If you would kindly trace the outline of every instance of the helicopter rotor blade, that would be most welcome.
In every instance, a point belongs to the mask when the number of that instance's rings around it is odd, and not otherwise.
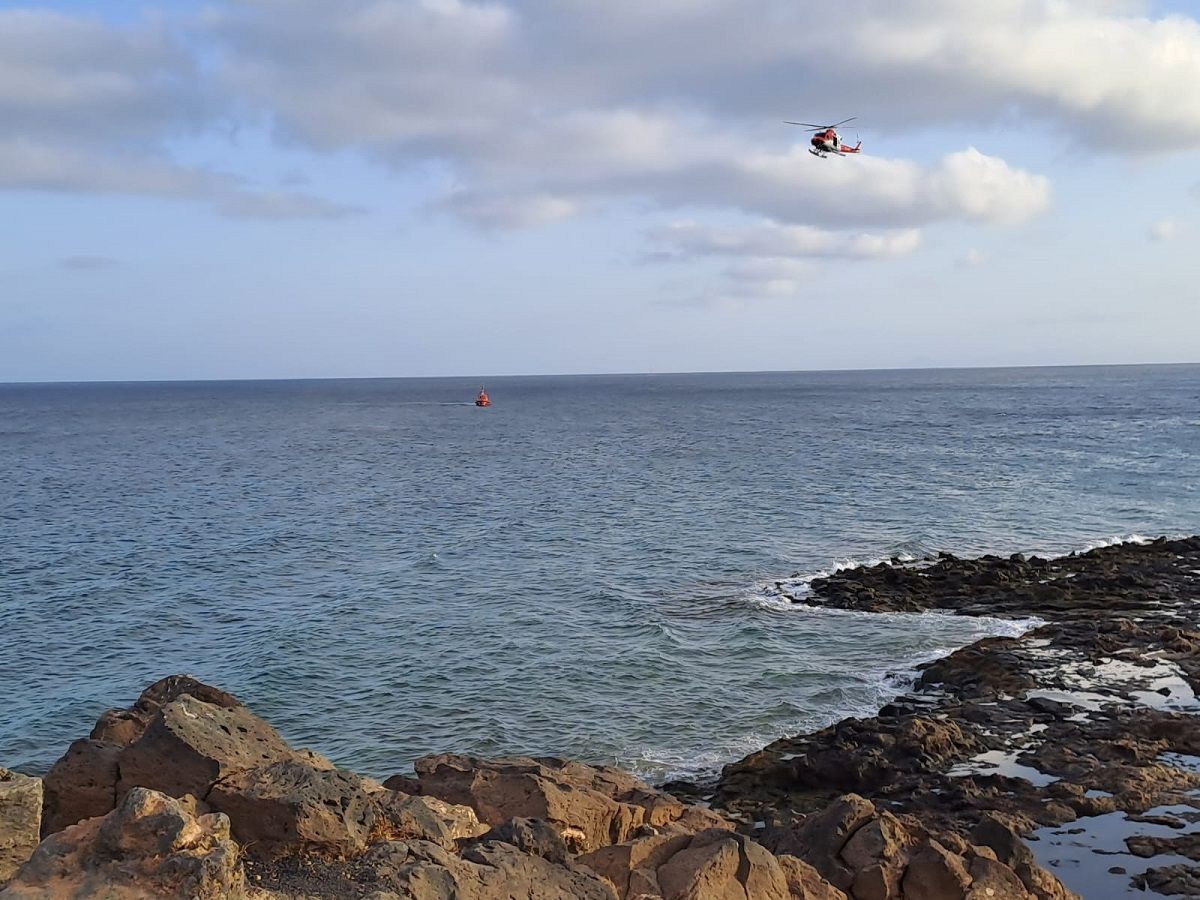
[[[810,130],[823,130],[830,126],[817,125],[813,125],[810,123],[803,123],[784,120],[784,124],[790,124],[804,127]]]
[[[855,120],[858,117],[854,116],[844,120],[830,127],[837,128],[850,122]]]

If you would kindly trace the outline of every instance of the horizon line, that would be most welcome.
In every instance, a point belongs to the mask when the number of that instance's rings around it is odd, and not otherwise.
[[[0,381],[0,387],[16,386],[164,384],[183,384],[265,382],[352,381],[467,379],[562,378],[635,377],[663,377],[699,375],[829,374],[838,373],[1021,370],[1056,369],[1183,367],[1200,365],[1199,361],[1174,361],[1170,362],[1103,363],[1079,363],[963,366],[959,365],[856,367],[817,369],[706,370],[641,372],[625,371],[599,372],[552,372],[542,373],[407,375],[242,377],[32,380]]]

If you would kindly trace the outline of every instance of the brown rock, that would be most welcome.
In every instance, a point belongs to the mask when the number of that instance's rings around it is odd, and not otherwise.
[[[72,743],[65,754],[51,768],[44,778],[44,805],[42,833],[48,835],[88,818],[105,815],[114,808],[118,773],[117,762],[121,749],[120,745],[92,739],[81,739]]]
[[[61,831],[44,840],[27,863],[0,895],[5,900],[52,900],[59,897],[74,900],[144,900],[151,898],[177,898],[189,900],[236,900],[246,897],[243,871],[237,861],[237,848],[230,838],[228,819],[219,813],[195,817],[179,801],[152,791],[134,788],[117,809],[102,818],[94,818]]]
[[[555,864],[539,856],[524,853],[509,843],[487,842],[472,846],[460,858],[430,842],[384,842],[374,846],[363,859],[383,897],[390,891],[408,900],[558,900],[617,900],[609,885],[589,870],[577,866]]]
[[[43,796],[42,779],[23,775],[0,768],[0,885],[8,881],[31,856],[39,843]]]
[[[913,843],[913,839],[896,817],[884,811],[856,830],[840,850],[840,856],[851,869],[864,869],[874,865],[896,868],[903,866],[909,846]]]
[[[721,829],[711,829],[697,834],[654,834],[620,844],[607,846],[578,857],[577,862],[602,876],[615,887],[618,898],[629,900],[644,896],[658,897],[662,900],[844,900],[846,896],[828,884],[809,866],[793,857],[784,862],[747,837]]]
[[[242,703],[233,695],[184,674],[176,674],[164,678],[145,689],[134,704],[134,710],[143,713],[152,713],[186,694],[204,703],[229,709],[243,707]]]
[[[557,830],[546,821],[534,819],[514,818],[481,836],[479,842],[497,841],[511,844],[524,852],[541,857],[553,863],[567,864],[571,858],[565,842]]]
[[[142,735],[149,721],[149,715],[136,710],[124,710],[110,709],[101,714],[89,737],[94,740],[125,747]]]
[[[979,857],[971,861],[969,872],[972,879],[970,888],[966,896],[966,900],[1033,900],[1033,896],[1026,890],[1024,885],[1011,869],[995,860]]]
[[[618,897],[625,898],[641,893],[658,893],[657,871],[659,866],[691,843],[691,836],[684,834],[657,834],[618,844],[609,845],[579,856],[577,862],[595,871],[615,886]]]
[[[339,856],[356,855],[364,850],[377,824],[379,809],[368,782],[347,771],[316,769],[298,760],[283,760],[256,768],[234,773],[215,785],[207,797],[209,805],[230,817],[234,835],[254,853],[270,856],[301,852]]]
[[[773,834],[766,845],[775,853],[793,855],[810,864],[828,881],[843,891],[849,889],[854,879],[854,873],[841,858],[840,853],[852,834],[876,815],[875,806],[857,794],[848,794],[836,800],[820,812],[808,816],[800,824]]]
[[[790,894],[786,876],[776,859],[764,848],[742,835],[715,829],[695,835],[686,849],[678,851],[657,869],[657,880],[664,900],[776,900],[789,900]]]
[[[178,797],[189,793],[203,798],[214,783],[234,773],[269,764],[293,756],[292,750],[272,727],[242,706],[228,706],[205,702],[185,693],[175,697],[160,707],[139,739],[124,749],[119,758],[120,776],[117,787],[118,797],[137,785]]]
[[[901,877],[901,870],[893,866],[877,863],[856,871],[850,894],[857,900],[891,900],[899,896],[899,888]]]
[[[815,868],[793,856],[785,855],[776,858],[783,871],[793,900],[847,900],[846,894],[822,878]]]
[[[435,797],[412,796],[390,791],[383,791],[372,794],[378,806],[378,831],[389,840],[423,840],[438,844],[448,849],[454,850],[460,841],[478,837],[489,831],[488,827],[480,823],[471,807],[450,804]]]
[[[1066,889],[1057,878],[1037,865],[1032,853],[1013,829],[1001,819],[990,814],[984,816],[971,834],[972,842],[989,847],[996,853],[997,860],[1012,870],[1028,891],[1041,900],[1070,900],[1078,896]]]
[[[973,878],[960,857],[951,853],[937,841],[929,841],[913,856],[903,876],[902,889],[905,900],[964,900]]]
[[[642,825],[659,826],[675,823],[691,828],[731,827],[724,819],[709,811],[686,805],[619,770],[550,758],[515,757],[485,760],[459,755],[440,755],[419,759],[415,765],[422,795],[438,797],[454,804],[471,806],[483,822],[494,827],[514,817],[542,819],[553,823],[575,851],[585,852],[630,838]]]

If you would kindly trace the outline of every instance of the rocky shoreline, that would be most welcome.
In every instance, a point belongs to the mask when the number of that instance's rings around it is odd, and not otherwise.
[[[868,719],[848,719],[812,735],[783,739],[726,768],[713,784],[652,787],[619,770],[556,759],[433,756],[381,783],[339,768],[315,752],[295,749],[231,694],[181,675],[152,684],[129,708],[106,711],[42,779],[0,770],[0,898],[368,898],[672,900],[972,900],[1119,896],[1145,888],[1165,894],[1200,894],[1200,706],[1195,693],[1200,672],[1200,538],[1111,547],[1053,560],[1030,558],[940,559],[844,571],[817,581],[795,601],[846,609],[1000,615],[1045,622],[1022,637],[982,640],[924,668],[916,687]]]
[[[923,668],[916,687],[869,719],[848,719],[812,735],[781,740],[727,768],[711,790],[713,807],[735,817],[771,847],[781,846],[775,832],[847,792],[857,793],[883,809],[937,831],[971,836],[1001,820],[1029,839],[1037,857],[1088,897],[1115,897],[1146,888],[1168,894],[1200,895],[1200,718],[1200,538],[1112,546],[1057,559],[984,557],[968,561],[944,555],[912,566],[886,565],[849,570],[816,581],[796,602],[873,612],[930,610],[1041,619],[1045,623],[1020,637],[984,639]],[[1118,851],[1094,841],[1116,828],[1130,838]]]

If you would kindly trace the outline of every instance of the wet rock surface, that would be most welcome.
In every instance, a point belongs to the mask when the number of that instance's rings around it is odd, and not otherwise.
[[[885,706],[875,718],[845,720],[814,734],[785,739],[725,768],[717,784],[689,790],[712,795],[713,808],[739,821],[743,830],[760,836],[796,828],[840,794],[852,792],[901,820],[912,819],[944,843],[952,836],[978,843],[978,829],[1007,828],[1018,842],[1037,831],[1074,824],[1082,834],[1097,817],[1136,817],[1169,806],[1181,827],[1195,827],[1179,810],[1200,811],[1200,707],[1196,695],[1200,671],[1200,537],[1107,547],[1058,559],[984,557],[968,560],[945,556],[912,565],[883,565],[844,571],[812,582],[811,592],[793,598],[796,602],[861,611],[943,611],[1036,620],[1022,638],[987,638],[923,668],[913,691]],[[1060,843],[1032,842],[1041,863],[1070,877],[1076,867],[1105,871],[1104,896],[1124,896],[1142,888],[1186,893],[1200,882],[1200,870],[1188,861],[1200,837],[1184,835],[1136,840],[1118,850],[1083,849],[1070,859]],[[1054,888],[1021,881],[1034,896],[1056,896]],[[1014,864],[1011,869],[1035,866],[1033,855]],[[1138,868],[1134,854],[1149,861]]]

